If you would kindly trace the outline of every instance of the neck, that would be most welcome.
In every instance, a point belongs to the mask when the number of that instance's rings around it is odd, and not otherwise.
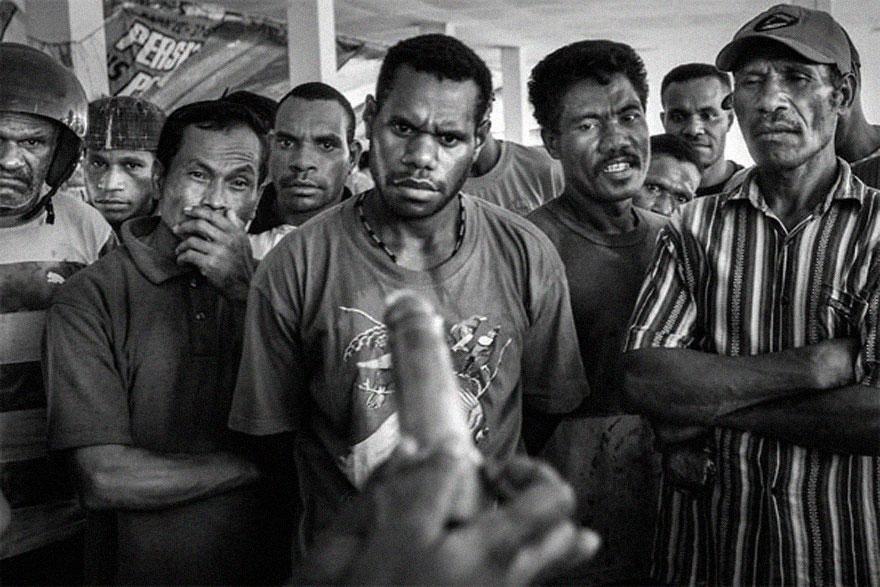
[[[319,208],[303,211],[290,210],[281,204],[280,200],[276,200],[276,205],[278,208],[278,216],[282,219],[284,223],[295,226],[299,226],[328,208],[338,203],[342,200],[343,191],[340,191],[336,198],[330,203]]]
[[[489,134],[477,159],[472,166],[470,175],[474,177],[479,177],[485,175],[497,165],[501,155],[501,144]]]
[[[868,156],[880,147],[880,126],[872,125],[866,120],[863,111],[857,110],[845,124],[838,129],[841,136],[836,138],[837,154],[848,162],[856,161]]]
[[[814,157],[796,168],[788,169],[758,167],[756,180],[766,202],[787,229],[791,229],[813,212],[818,203],[826,197],[837,175],[837,162],[832,142]]]
[[[603,201],[584,194],[575,193],[566,189],[562,197],[577,220],[593,232],[604,234],[622,234],[633,230],[636,226],[636,218],[633,212],[632,199],[628,198],[622,200],[610,202]]]
[[[701,178],[700,187],[702,188],[714,186],[727,180],[732,174],[732,164],[722,157],[708,167],[703,169]]]
[[[363,204],[364,214],[370,226],[377,236],[395,255],[397,264],[412,270],[426,270],[441,264],[452,256],[458,236],[460,206],[458,197],[454,197],[441,209],[430,216],[421,218],[400,218],[387,206],[378,190],[372,190],[365,196]]]

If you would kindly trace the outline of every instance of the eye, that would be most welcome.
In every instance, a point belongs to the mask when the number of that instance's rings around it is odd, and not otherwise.
[[[441,144],[445,147],[453,147],[459,144],[460,140],[457,136],[450,134],[446,133],[439,136],[439,140]]]

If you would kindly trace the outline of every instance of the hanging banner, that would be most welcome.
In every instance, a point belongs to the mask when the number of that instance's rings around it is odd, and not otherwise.
[[[217,23],[209,19],[168,13],[141,6],[125,4],[116,8],[105,24],[108,55],[108,74],[111,93],[115,95],[139,95],[149,90],[161,79],[175,70],[194,54],[199,51]]]

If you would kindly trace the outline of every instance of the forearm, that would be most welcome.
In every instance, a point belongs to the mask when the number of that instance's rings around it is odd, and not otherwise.
[[[199,455],[163,454],[139,448],[120,445],[105,445],[77,449],[74,453],[74,462],[84,502],[89,509],[123,509],[148,510],[182,504],[223,493],[256,480],[258,476],[256,467],[248,461],[226,452]]]
[[[730,357],[687,349],[652,348],[629,351],[623,357],[625,373],[625,395],[631,407],[635,411],[672,424],[710,426],[718,416],[759,403],[812,391],[816,388],[817,383],[812,376],[813,368],[809,347],[759,355]]]
[[[719,426],[749,431],[766,436],[779,438],[798,445],[835,452],[869,455],[880,455],[880,389],[856,384],[813,394],[783,398],[744,408],[718,418],[715,423]]]

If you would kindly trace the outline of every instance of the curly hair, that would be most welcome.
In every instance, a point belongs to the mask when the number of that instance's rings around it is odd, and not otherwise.
[[[644,109],[648,93],[647,75],[643,61],[631,47],[625,44],[606,40],[587,40],[570,44],[554,51],[541,60],[532,70],[528,85],[529,99],[533,106],[535,118],[543,129],[558,129],[563,98],[571,86],[585,79],[594,80],[603,85],[608,85],[615,74],[622,74],[630,81]]]
[[[450,36],[439,34],[428,34],[410,38],[399,42],[389,49],[380,68],[376,88],[376,99],[379,109],[390,92],[398,69],[405,65],[418,72],[432,74],[440,80],[465,81],[470,80],[476,83],[479,91],[474,123],[479,124],[486,114],[493,98],[493,90],[491,74],[484,61],[470,48],[460,41]]]

